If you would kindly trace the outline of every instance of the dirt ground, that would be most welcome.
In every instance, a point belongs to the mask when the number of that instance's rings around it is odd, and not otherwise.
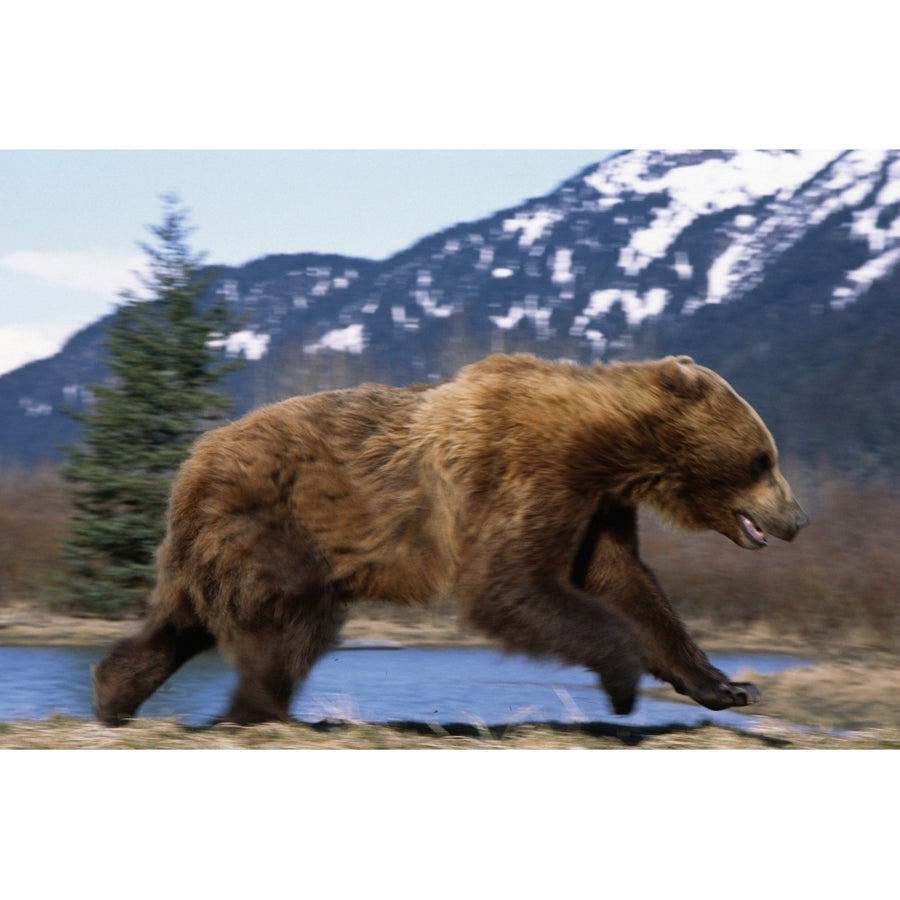
[[[762,688],[763,702],[746,710],[761,722],[745,732],[715,725],[715,713],[700,727],[630,728],[611,723],[562,724],[558,723],[523,724],[491,729],[465,724],[436,727],[415,722],[376,726],[358,722],[325,722],[318,725],[276,724],[245,728],[226,726],[187,728],[169,720],[139,720],[122,729],[107,729],[93,722],[59,717],[31,722],[0,723],[0,748],[62,749],[177,748],[462,749],[466,748],[721,749],[900,749],[900,655],[880,648],[865,634],[844,634],[838,647],[833,640],[816,641],[773,631],[762,626],[732,628],[726,636],[710,622],[687,622],[692,633],[707,651],[759,651],[787,653],[814,660],[814,665],[765,676],[742,672],[739,680],[753,680]],[[417,611],[375,604],[355,610],[342,635],[347,640],[392,641],[411,646],[472,646],[488,643],[459,626],[451,609]],[[0,645],[95,645],[108,643],[137,629],[137,622],[71,618],[39,612],[22,605],[0,609]],[[659,686],[648,693],[679,699],[668,686]]]

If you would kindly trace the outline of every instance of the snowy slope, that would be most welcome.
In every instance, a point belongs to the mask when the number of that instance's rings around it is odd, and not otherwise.
[[[382,281],[389,286],[392,322],[408,335],[429,319],[446,318],[466,305],[457,288],[462,277],[477,285],[480,296],[495,303],[486,320],[501,331],[530,326],[538,339],[564,333],[600,355],[621,346],[608,342],[604,320],[617,307],[630,327],[670,310],[689,315],[705,305],[733,302],[757,287],[784,254],[820,227],[851,214],[853,223],[844,237],[866,248],[862,263],[842,272],[823,301],[838,309],[864,295],[872,284],[893,272],[900,261],[900,155],[895,151],[748,151],[634,151],[611,158],[552,194],[494,219],[451,230],[440,247],[423,254],[413,273],[400,266]],[[375,289],[354,319],[363,329],[353,331],[355,352],[371,332],[365,320],[380,311],[383,293]],[[312,351],[339,346],[344,328],[309,345]]]

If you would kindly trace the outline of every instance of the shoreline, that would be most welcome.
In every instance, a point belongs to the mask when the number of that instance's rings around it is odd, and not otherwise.
[[[352,645],[384,645],[414,647],[496,647],[496,642],[459,622],[454,608],[449,603],[438,607],[411,607],[381,602],[354,605],[340,634],[340,643]],[[0,608],[0,646],[105,646],[136,633],[141,627],[143,619],[136,617],[117,619],[69,616],[20,602]],[[791,634],[762,623],[722,625],[706,620],[686,619],[688,630],[697,643],[707,652],[754,653],[774,653],[813,658],[832,657],[834,648],[829,642],[813,641],[801,635]],[[854,656],[870,647],[865,635],[844,635],[841,650],[852,650]]]
[[[388,604],[359,605],[352,610],[341,632],[340,643],[352,645],[384,645],[418,647],[491,646],[491,641],[458,624],[455,614],[444,609],[434,609],[399,607]],[[143,619],[137,617],[114,619],[68,616],[18,602],[0,610],[0,646],[103,646],[136,633],[142,627]]]
[[[573,747],[614,748],[618,747],[718,749],[763,747],[804,748],[900,748],[900,710],[894,701],[900,689],[900,659],[896,653],[877,646],[871,635],[846,633],[839,642],[793,635],[764,624],[722,626],[710,621],[687,621],[688,629],[705,652],[772,653],[808,659],[812,664],[772,674],[740,673],[739,679],[757,682],[763,694],[762,703],[738,711],[764,720],[765,733],[735,732],[716,725],[714,712],[706,726],[689,729],[674,727],[658,734],[635,729],[605,734],[600,724],[556,728],[553,724],[512,726],[472,735],[435,732],[353,722],[329,726],[323,730],[297,723],[242,729],[223,727],[195,731],[169,721],[144,720],[122,729],[106,729],[96,723],[55,717],[29,722],[0,722],[0,748],[156,747],[413,748]],[[426,609],[374,604],[355,607],[341,635],[344,647],[496,647],[494,643],[461,626],[451,606]],[[23,647],[69,646],[104,647],[140,629],[140,619],[106,620],[65,616],[23,604],[0,609],[0,646]],[[682,699],[666,684],[644,690],[670,700]],[[805,734],[794,726],[813,730]]]

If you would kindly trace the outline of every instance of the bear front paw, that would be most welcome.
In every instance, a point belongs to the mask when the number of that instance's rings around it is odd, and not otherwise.
[[[761,698],[761,694],[758,688],[752,683],[739,682],[717,682],[705,685],[696,691],[690,691],[689,695],[700,704],[712,710],[721,710],[726,708],[747,706],[757,703]]]

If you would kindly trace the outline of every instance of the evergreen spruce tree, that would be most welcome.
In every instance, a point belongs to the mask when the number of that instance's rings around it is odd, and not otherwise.
[[[201,275],[203,256],[193,254],[188,244],[187,215],[173,194],[163,197],[163,223],[149,228],[157,241],[139,245],[148,258],[149,274],[141,278],[147,297],[123,291],[123,303],[110,323],[105,340],[111,381],[92,388],[93,401],[86,412],[71,414],[83,424],[83,446],[66,449],[69,460],[63,471],[74,506],[69,538],[62,551],[68,572],[64,605],[75,613],[115,617],[143,611],[153,582],[155,551],[164,534],[168,494],[172,479],[197,435],[219,420],[231,401],[212,388],[240,362],[225,362],[213,343],[234,327],[223,298],[203,302],[212,277]]]

